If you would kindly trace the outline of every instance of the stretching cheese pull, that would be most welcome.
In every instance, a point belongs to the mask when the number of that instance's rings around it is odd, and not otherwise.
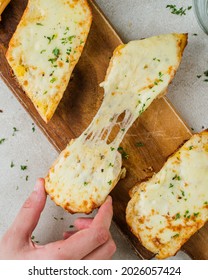
[[[176,153],[169,158],[160,171],[156,174],[148,181],[134,187],[131,191],[131,199],[128,204],[126,211],[126,220],[132,231],[135,235],[147,249],[156,254],[157,258],[163,259],[174,255],[189,238],[199,229],[203,226],[208,219],[208,131],[204,131],[191,137]]]
[[[115,50],[109,66],[105,80],[102,84],[104,91],[104,97],[103,102],[100,108],[89,127],[82,133],[80,137],[72,141],[61,154],[50,170],[46,178],[46,190],[56,204],[61,206],[70,212],[82,212],[89,213],[103,203],[110,192],[119,180],[122,173],[122,162],[120,153],[117,150],[126,133],[135,120],[144,112],[154,99],[165,93],[168,85],[173,78],[181,60],[182,54],[187,42],[187,35],[183,34],[168,34],[153,37],[148,39],[129,42],[127,45],[121,45]],[[109,138],[112,130],[115,126],[119,127],[119,131],[112,141]],[[119,121],[119,117],[123,112],[125,115],[122,121]]]

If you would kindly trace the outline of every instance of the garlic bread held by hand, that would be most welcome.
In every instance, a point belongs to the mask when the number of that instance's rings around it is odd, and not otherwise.
[[[184,243],[198,230],[203,226],[208,219],[208,130],[197,134],[193,135],[176,153],[169,158],[160,171],[147,181],[133,188],[131,195],[131,199],[128,204],[126,211],[126,219],[129,226],[134,234],[144,246],[150,251],[156,254],[156,257],[162,259],[175,255]]]
[[[115,51],[110,63],[105,80],[102,84],[104,91],[104,98],[101,106],[93,120],[87,129],[82,133],[80,137],[72,141],[61,154],[50,170],[46,180],[46,190],[56,204],[73,213],[78,212],[89,213],[101,205],[120,178],[122,171],[122,163],[121,156],[118,149],[126,133],[136,119],[146,110],[153,100],[165,92],[169,83],[173,78],[180,63],[183,51],[187,42],[187,34],[168,34],[153,37],[148,39],[129,42],[128,44],[119,46]],[[117,130],[117,135],[111,133],[115,127]],[[122,114],[124,115],[122,121],[118,118]]]
[[[90,29],[92,18],[91,11],[86,0],[71,0],[67,1],[61,0],[29,0],[28,5],[14,34],[10,42],[6,57],[19,83],[31,100],[43,119],[47,122],[51,119],[62,97],[70,79],[71,74],[80,57]]]

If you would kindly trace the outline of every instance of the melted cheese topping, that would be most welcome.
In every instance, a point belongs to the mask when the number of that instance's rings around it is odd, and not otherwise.
[[[7,58],[20,84],[34,103],[44,120],[48,121],[52,116],[59,102],[62,97],[70,78],[70,76],[80,56],[86,40],[91,24],[91,13],[86,1],[82,0],[77,1],[73,0],[68,1],[60,0],[30,0],[19,25],[10,43],[7,54]]]
[[[143,183],[135,190],[132,198],[127,207],[127,221],[135,234],[141,241],[144,246],[151,251],[157,254],[157,258],[165,258],[175,254],[186,240],[208,220],[208,215],[208,131],[194,136],[176,153],[170,157],[161,170],[147,182]]]
[[[139,41],[133,41],[126,45],[119,46],[115,51],[108,70],[106,78],[102,85],[104,88],[104,99],[100,108],[89,127],[83,132],[81,136],[77,139],[63,151],[59,158],[50,171],[46,181],[46,189],[56,203],[71,212],[84,212],[88,213],[103,203],[107,195],[112,189],[120,178],[121,170],[121,157],[118,151],[119,146],[128,129],[136,119],[136,118],[142,114],[155,98],[165,91],[169,83],[172,79],[180,62],[181,54],[184,48],[186,41],[186,35],[169,34],[155,37]],[[112,141],[108,140],[114,126],[119,127],[119,131]],[[123,120],[119,122],[119,114],[125,113]]]

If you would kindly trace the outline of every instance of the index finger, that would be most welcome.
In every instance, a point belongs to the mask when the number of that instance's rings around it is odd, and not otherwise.
[[[112,199],[109,195],[103,205],[99,208],[98,212],[95,217],[90,227],[92,227],[101,226],[101,225],[107,229],[111,228],[110,227],[113,215]]]

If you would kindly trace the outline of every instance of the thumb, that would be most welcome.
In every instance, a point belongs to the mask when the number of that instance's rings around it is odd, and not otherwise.
[[[24,241],[30,237],[38,222],[42,211],[44,208],[46,200],[46,195],[44,185],[44,179],[38,179],[35,185],[34,190],[25,202],[21,208],[11,227],[13,232],[15,233],[16,237],[23,241]]]

